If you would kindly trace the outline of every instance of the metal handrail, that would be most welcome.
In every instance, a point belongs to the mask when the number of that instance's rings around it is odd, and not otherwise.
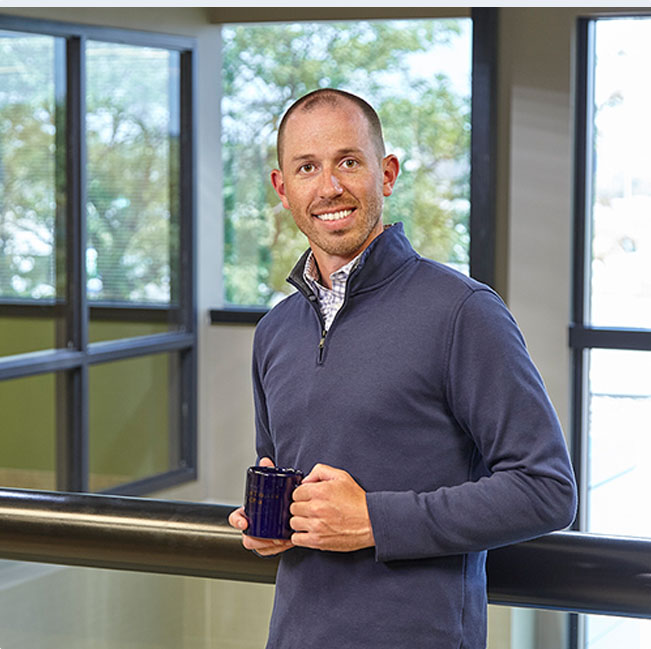
[[[261,559],[242,549],[239,533],[228,526],[227,518],[232,506],[86,494],[0,489],[0,558],[15,560],[268,583],[274,583],[277,559]],[[651,540],[604,537],[573,532],[556,532],[537,539],[490,551],[487,564],[489,601],[494,604],[651,618]]]

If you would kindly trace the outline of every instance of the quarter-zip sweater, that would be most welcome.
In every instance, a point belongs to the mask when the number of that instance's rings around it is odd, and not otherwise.
[[[367,501],[376,547],[342,554],[294,547],[281,555],[267,649],[480,649],[485,646],[486,626],[485,550],[539,535],[569,525],[576,511],[576,488],[561,427],[514,319],[497,294],[488,287],[415,253],[398,223],[384,231],[366,250],[349,276],[345,301],[326,335],[315,295],[301,277],[305,257],[300,260],[289,279],[299,290],[281,302],[260,321],[254,337],[253,372],[258,457],[270,456],[278,466],[293,466],[307,473],[318,462],[346,470],[367,493]]]

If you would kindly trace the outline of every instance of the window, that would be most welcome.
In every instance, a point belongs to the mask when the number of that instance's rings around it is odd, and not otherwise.
[[[579,108],[580,138],[577,149],[580,195],[577,204],[574,317],[570,339],[574,352],[575,447],[582,486],[581,526],[586,531],[605,534],[651,537],[651,515],[643,497],[651,488],[651,251],[651,169],[649,165],[651,94],[645,80],[651,51],[651,17],[622,17],[582,21],[580,33],[583,62],[580,68],[585,105]],[[583,647],[591,649],[646,648],[651,642],[651,622],[590,616],[585,621]]]
[[[388,150],[397,153],[402,165],[398,190],[385,204],[385,222],[403,221],[411,242],[421,254],[447,263],[467,273],[469,266],[470,167],[472,20],[455,19],[318,22],[230,25],[223,28],[224,57],[223,136],[225,232],[225,303],[232,305],[271,306],[291,290],[284,279],[306,246],[305,240],[279,202],[267,178],[275,163],[275,136],[282,113],[300,96],[318,87],[337,87],[362,95],[379,111]]]
[[[195,374],[196,356],[193,253],[192,82],[193,43],[191,39],[0,17],[0,372],[0,406],[5,424],[1,443],[0,485],[14,487],[141,493],[195,477]]]

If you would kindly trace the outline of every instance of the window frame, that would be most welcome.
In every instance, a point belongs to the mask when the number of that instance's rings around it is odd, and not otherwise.
[[[570,420],[571,454],[579,490],[579,510],[572,529],[580,533],[587,528],[588,454],[589,354],[592,349],[651,351],[651,330],[593,326],[587,321],[592,233],[592,219],[594,152],[593,130],[594,116],[594,70],[595,24],[599,20],[641,16],[650,17],[649,12],[623,13],[588,16],[577,18],[575,48],[574,182],[571,321],[568,331],[568,343],[571,355]],[[585,619],[571,613],[569,622],[570,626],[569,648],[576,649],[585,646]],[[607,541],[616,538],[606,535],[595,535]]]
[[[0,358],[0,381],[55,372],[65,398],[57,407],[56,484],[59,491],[82,492],[88,491],[89,468],[89,369],[92,365],[163,353],[179,354],[179,466],[169,471],[110,488],[105,493],[139,495],[174,486],[197,478],[197,402],[196,169],[195,141],[196,43],[194,38],[166,34],[19,17],[0,14],[0,29],[63,38],[65,43],[65,171],[65,201],[62,216],[66,226],[65,249],[65,300],[41,303],[28,300],[2,300],[2,307],[8,313],[50,317],[57,312],[66,313],[64,339],[57,341],[57,348]],[[180,62],[179,215],[179,270],[178,331],[95,343],[88,342],[89,321],[93,316],[105,319],[122,318],[129,321],[157,321],[172,310],[146,305],[89,303],[86,288],[86,208],[85,87],[85,44],[87,40],[160,48],[179,52]]]
[[[587,488],[585,471],[586,451],[585,439],[587,420],[588,368],[587,355],[591,349],[601,349],[651,351],[651,329],[599,327],[587,323],[588,301],[587,283],[590,277],[591,216],[593,155],[594,149],[592,137],[593,109],[592,103],[594,78],[591,63],[594,58],[594,28],[597,20],[609,19],[609,16],[578,18],[577,37],[575,122],[576,126],[574,159],[575,165],[574,231],[573,254],[572,321],[569,328],[569,345],[572,355],[572,441],[575,469],[582,493]],[[584,506],[574,526],[582,530],[586,524]],[[616,18],[626,17],[617,13]]]
[[[496,234],[496,212],[497,144],[496,123],[497,81],[496,77],[498,34],[498,10],[494,8],[472,8],[470,15],[472,22],[471,136],[470,153],[470,215],[469,219],[470,241],[470,276],[495,288],[496,277],[495,260]],[[244,324],[255,325],[269,309],[262,307],[230,306],[210,310],[211,324]],[[310,20],[302,17],[291,20],[295,22]],[[435,21],[436,17],[422,16]],[[327,20],[337,20],[334,15]],[[373,20],[381,18],[373,16]]]

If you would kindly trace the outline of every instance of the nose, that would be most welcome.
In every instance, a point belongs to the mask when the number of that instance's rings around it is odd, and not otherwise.
[[[324,170],[321,176],[320,194],[322,198],[328,198],[338,196],[342,194],[344,190],[336,174],[333,170]]]

